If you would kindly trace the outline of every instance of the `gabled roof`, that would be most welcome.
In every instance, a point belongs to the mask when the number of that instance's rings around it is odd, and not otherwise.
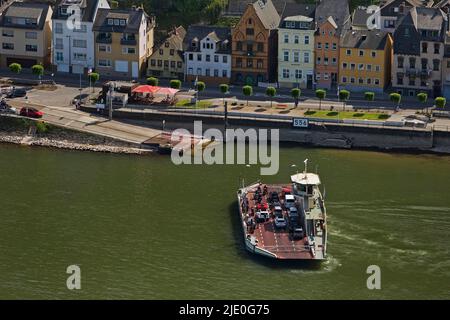
[[[192,44],[194,41],[198,43],[205,38],[208,37],[217,43],[219,43],[217,53],[231,53],[231,29],[227,27],[208,26],[200,25],[191,25],[188,29],[185,38],[184,36],[183,47],[184,51],[195,52],[200,52],[200,45],[193,47]]]
[[[98,9],[97,15],[94,22],[93,27],[93,31],[104,32],[132,33],[137,33],[140,29],[142,20],[144,16],[147,17],[143,9],[131,9],[127,10],[115,9]],[[109,25],[108,23],[108,19],[123,19],[127,20],[126,26]]]
[[[98,5],[99,0],[72,0],[72,2],[67,0],[58,0],[58,1],[54,8],[53,12],[52,19],[57,20],[67,20],[71,15],[62,15],[60,11],[60,7],[66,7],[74,2],[78,3],[81,10],[81,16],[82,14],[81,21],[84,22],[93,22],[95,15],[96,9]]]
[[[354,11],[352,15],[352,25],[357,26],[367,26],[367,23],[369,19],[373,14],[372,10],[371,12],[367,7],[357,7]]]
[[[390,33],[377,30],[347,30],[344,34],[341,39],[340,46],[343,48],[371,49],[374,50],[383,50],[385,47]]]
[[[312,4],[289,3],[288,3],[285,3],[285,5],[281,15],[281,20],[283,20],[287,18],[287,17],[296,16],[300,15],[308,17],[315,18],[315,13],[316,5]]]
[[[0,18],[0,26],[8,26],[14,28],[34,29],[41,30],[43,29],[46,21],[46,18],[50,9],[50,5],[45,3],[18,2],[14,2],[9,6],[7,7],[3,13]],[[6,23],[6,17],[28,18],[35,19],[39,22],[36,26],[25,26],[13,24]]]
[[[380,8],[381,16],[397,16],[397,17],[405,14],[406,12],[395,12],[392,10],[396,7],[400,8],[400,6],[405,5],[405,6],[408,10],[412,8],[413,7],[431,7],[433,3],[433,1],[427,0],[387,0],[384,5],[381,5],[381,10]]]
[[[253,7],[257,15],[261,21],[264,27],[269,30],[275,29],[279,26],[280,20],[280,16],[278,13],[271,0],[258,0],[252,4]]]
[[[336,27],[338,35],[343,29],[347,29],[349,26],[351,21],[350,17],[349,4],[349,0],[323,0],[316,6],[315,16],[315,20],[318,26],[319,26],[328,21],[330,16],[333,17],[334,22],[337,28]]]
[[[228,15],[237,15],[239,16],[243,14],[247,8],[248,4],[252,4],[256,1],[254,0],[228,0],[228,4],[225,9],[225,14]],[[285,5],[285,4],[296,3],[299,1],[297,0],[272,0],[273,3],[279,15],[282,15]]]

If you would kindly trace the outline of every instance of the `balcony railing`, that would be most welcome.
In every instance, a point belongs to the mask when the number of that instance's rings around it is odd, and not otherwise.
[[[112,37],[110,36],[99,34],[96,39],[97,43],[111,44],[112,42]]]
[[[136,45],[137,43],[137,42],[136,38],[121,38],[121,45]]]

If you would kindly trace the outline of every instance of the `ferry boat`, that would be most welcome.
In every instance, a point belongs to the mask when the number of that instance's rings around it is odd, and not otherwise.
[[[246,249],[252,253],[275,259],[294,260],[326,260],[327,229],[326,218],[326,210],[323,196],[319,188],[321,182],[318,174],[307,172],[307,160],[305,160],[305,168],[303,172],[291,176],[291,182],[287,184],[264,184],[259,182],[240,188],[237,193],[241,221]]]

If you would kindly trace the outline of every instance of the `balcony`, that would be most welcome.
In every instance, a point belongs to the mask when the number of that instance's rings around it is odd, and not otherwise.
[[[432,70],[430,69],[421,69],[419,74],[421,78],[430,78],[431,76]]]
[[[407,69],[406,70],[406,76],[410,77],[413,76],[417,76],[418,72],[417,69],[413,68],[409,68]]]
[[[133,46],[137,45],[137,40],[134,38],[122,38],[120,42],[122,46],[123,45],[128,45]]]
[[[112,36],[107,34],[98,34],[96,38],[96,41],[97,43],[110,44],[112,43]]]

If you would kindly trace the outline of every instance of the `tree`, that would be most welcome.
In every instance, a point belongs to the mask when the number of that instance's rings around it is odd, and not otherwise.
[[[224,95],[223,99],[223,103],[225,106],[225,96],[229,91],[229,85],[227,84],[220,84],[219,86],[220,92]]]
[[[423,92],[419,93],[418,92],[417,97],[418,101],[425,105],[428,99],[428,94]],[[427,112],[428,114],[428,109]]]
[[[151,86],[158,86],[159,82],[160,81],[156,78],[154,77],[150,77],[148,78],[147,79],[147,84]]]
[[[200,81],[198,81],[196,87],[197,92],[199,93],[205,90],[206,88],[206,84],[204,82]]]
[[[344,110],[345,112],[346,103],[350,96],[350,92],[347,90],[340,90],[339,93],[339,99],[342,103],[343,101]]]
[[[390,96],[390,100],[396,104],[398,110],[401,100],[401,95],[398,93],[391,93]]]
[[[293,88],[291,91],[291,95],[295,101],[295,107],[297,107],[300,95],[301,95],[301,90],[298,88]]]
[[[15,73],[18,74],[21,72],[22,68],[22,66],[18,63],[13,63],[9,65],[9,67],[10,71]]]
[[[247,106],[249,105],[249,101],[248,97],[252,96],[253,94],[253,90],[252,86],[247,85],[242,88],[243,95],[244,94],[247,98]]]
[[[435,103],[436,107],[444,109],[446,105],[446,98],[442,97],[438,97],[435,99]]]
[[[365,92],[365,99],[368,101],[374,101],[375,97],[375,93],[373,92]]]
[[[32,73],[38,76],[39,80],[39,82],[41,82],[40,80],[44,73],[44,67],[40,64],[35,64],[37,65],[33,65],[31,69],[32,69]]]
[[[92,84],[92,92],[94,92],[95,83],[100,79],[100,77],[99,73],[93,72],[91,72],[88,76],[89,79],[91,84]]]
[[[320,100],[319,106],[319,110],[321,110],[321,103],[324,98],[325,100],[326,95],[326,91],[322,89],[317,89],[315,93],[317,98]]]
[[[272,109],[273,98],[276,94],[276,89],[274,87],[270,87],[270,86],[266,88],[266,94],[269,98],[270,96],[271,102],[271,107]]]
[[[180,89],[182,84],[180,80],[176,79],[172,79],[174,80],[170,80],[170,87],[174,89]]]
[[[120,6],[119,5],[118,1],[114,0],[111,0],[110,3],[111,9],[116,9]]]

